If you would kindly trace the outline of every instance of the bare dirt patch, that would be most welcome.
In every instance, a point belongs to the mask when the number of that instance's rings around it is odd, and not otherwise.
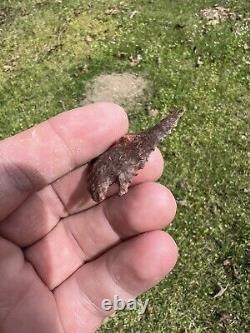
[[[103,74],[97,77],[88,83],[86,89],[86,96],[80,105],[84,105],[90,103],[102,101],[114,102],[130,110],[133,107],[137,106],[141,106],[147,99],[149,94],[150,88],[149,82],[144,78],[140,76],[134,74],[128,73],[114,73],[112,74]]]
[[[215,6],[215,7],[204,9],[200,11],[200,15],[207,20],[207,24],[211,25],[215,25],[225,21],[228,19],[236,19],[236,14],[230,11],[230,10],[231,9],[220,6]]]

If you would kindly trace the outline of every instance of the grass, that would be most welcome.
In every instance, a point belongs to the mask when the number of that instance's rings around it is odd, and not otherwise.
[[[250,230],[247,204],[249,189],[249,162],[247,134],[249,127],[250,94],[249,89],[249,37],[250,29],[248,20],[250,9],[249,0],[222,1],[158,0],[91,1],[69,0],[51,1],[47,0],[2,0],[0,6],[0,139],[9,136],[67,109],[78,106],[84,95],[86,82],[100,73],[129,71],[140,73],[152,81],[153,89],[149,107],[159,109],[159,119],[173,106],[185,106],[188,111],[177,132],[162,147],[167,166],[160,182],[170,187],[180,204],[175,223],[169,230],[176,240],[180,249],[180,258],[175,271],[155,288],[140,298],[150,298],[150,305],[145,315],[141,316],[136,312],[122,312],[104,326],[100,332],[167,332],[171,333],[230,332],[246,333],[249,329],[249,247]],[[228,7],[234,12],[243,15],[239,20],[229,20],[214,26],[208,26],[197,14],[200,10],[216,4]],[[155,121],[144,112],[130,113],[131,129],[140,129]],[[143,58],[138,65],[131,67],[130,55],[134,57],[139,55]],[[227,289],[222,296],[214,298],[220,284]]]

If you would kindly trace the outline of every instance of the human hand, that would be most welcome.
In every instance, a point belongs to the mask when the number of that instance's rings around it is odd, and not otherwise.
[[[133,298],[155,285],[174,267],[177,257],[177,248],[171,237],[160,230],[173,220],[176,209],[176,203],[170,191],[154,181],[158,179],[163,169],[163,160],[159,150],[153,151],[144,169],[133,179],[132,187],[124,197],[113,195],[118,189],[114,185],[110,190],[109,197],[98,205],[92,200],[87,189],[87,180],[88,162],[104,151],[115,141],[127,132],[128,124],[126,113],[119,107],[110,103],[98,103],[60,114],[37,126],[0,142],[0,333],[62,333],[95,332],[107,315],[112,314],[101,309],[102,299],[112,299],[116,295],[125,300]]]

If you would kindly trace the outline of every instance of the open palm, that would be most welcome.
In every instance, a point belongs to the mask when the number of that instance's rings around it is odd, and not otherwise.
[[[115,196],[116,186],[111,187],[108,199],[97,205],[91,198],[87,189],[88,162],[104,151],[127,131],[128,123],[126,114],[120,107],[109,103],[98,103],[63,113],[35,127],[0,142],[0,333],[61,333],[94,332],[111,312],[105,312],[101,307],[101,303],[104,298],[112,299],[116,295],[125,300],[134,297],[155,285],[173,268],[177,257],[176,245],[170,236],[160,230],[171,222],[175,214],[176,206],[173,196],[165,187],[154,182],[161,174],[163,167],[163,161],[159,150],[154,151],[145,167],[134,179],[130,191],[123,197]]]

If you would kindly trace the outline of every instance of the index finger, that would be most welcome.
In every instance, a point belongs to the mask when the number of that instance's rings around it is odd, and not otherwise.
[[[104,151],[115,141],[127,132],[128,126],[127,116],[121,107],[111,103],[97,103],[62,113],[28,130],[0,142],[0,220],[5,217],[21,204],[32,191],[37,190],[59,178],[70,171],[86,163],[97,156]]]

